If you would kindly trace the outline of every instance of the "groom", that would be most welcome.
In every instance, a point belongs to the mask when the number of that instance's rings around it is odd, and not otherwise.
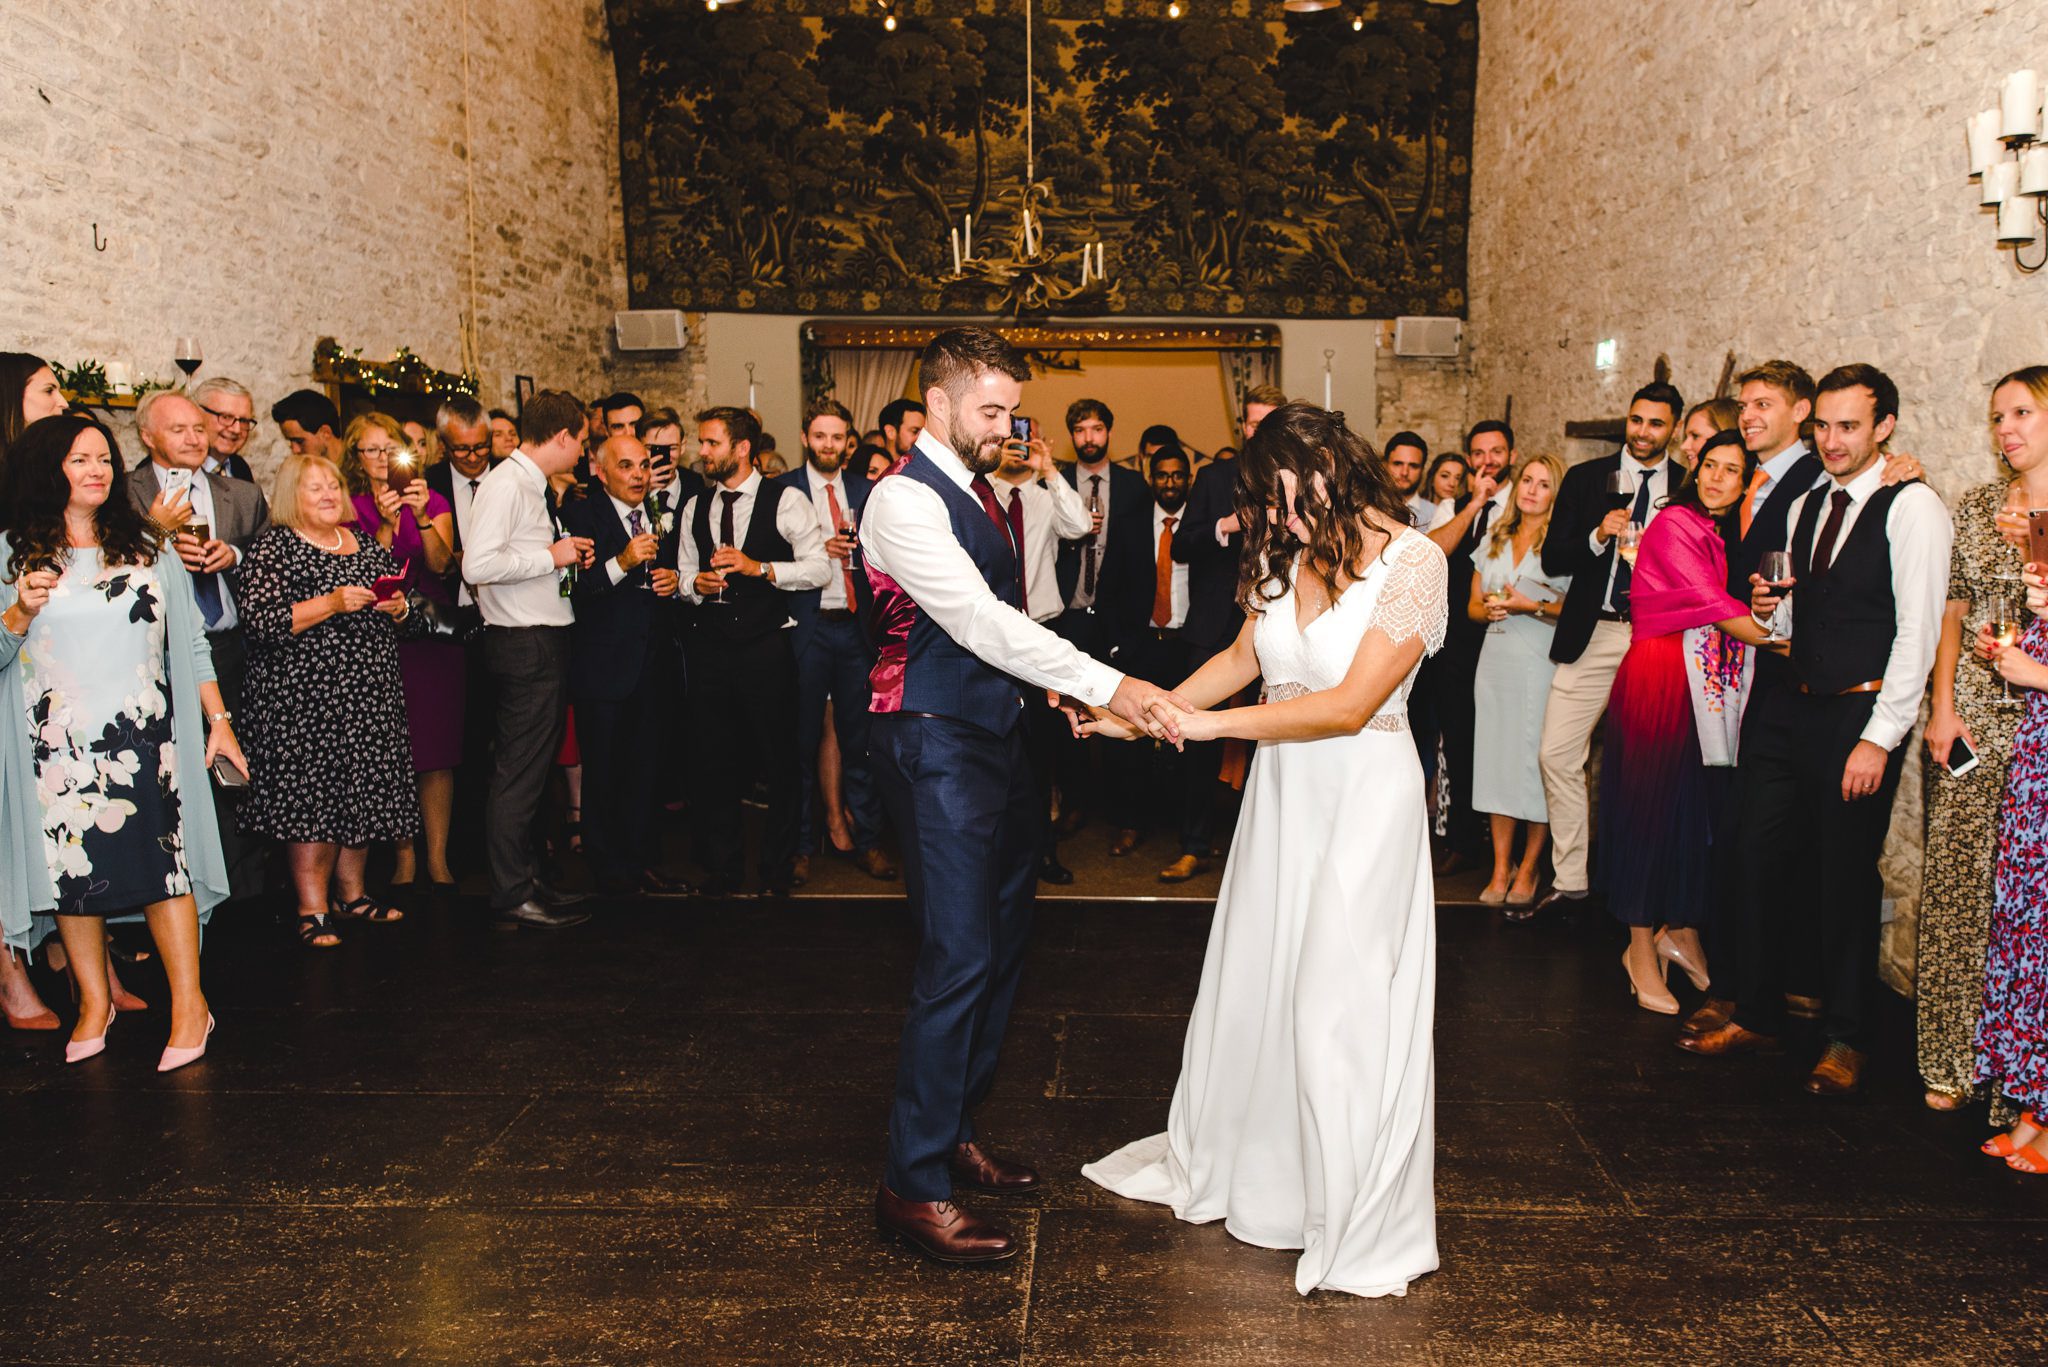
[[[1177,697],[1094,661],[1020,611],[1018,530],[1006,517],[986,476],[998,466],[1029,366],[1007,342],[988,329],[968,327],[940,332],[921,354],[918,376],[928,422],[904,462],[873,488],[862,527],[879,653],[870,678],[874,777],[901,842],[908,899],[922,939],[902,1040],[885,1175],[875,1203],[878,1226],[938,1260],[965,1263],[999,1261],[1018,1251],[1010,1232],[953,1204],[955,1184],[999,1193],[1032,1189],[1040,1178],[1030,1167],[993,1156],[977,1142],[971,1116],[992,1082],[1030,927],[1040,826],[1022,728],[1026,684],[1107,708],[1165,740],[1178,737],[1147,716],[1152,704],[1171,717]]]

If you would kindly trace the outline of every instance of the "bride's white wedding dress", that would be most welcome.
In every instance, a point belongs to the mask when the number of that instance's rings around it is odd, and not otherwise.
[[[1323,1287],[1364,1296],[1404,1295],[1408,1282],[1438,1267],[1433,1195],[1434,899],[1420,765],[1405,715],[1413,670],[1361,732],[1322,740],[1260,744],[1247,782],[1165,1132],[1136,1142],[1083,1169],[1084,1175],[1125,1197],[1166,1204],[1188,1222],[1224,1220],[1231,1235],[1258,1246],[1303,1250],[1295,1274],[1300,1293]],[[1325,613],[1298,629],[1293,587],[1262,614],[1253,637],[1269,697],[1276,700],[1338,685],[1370,629],[1398,643],[1421,635],[1431,653],[1442,645],[1447,615],[1445,557],[1426,537],[1405,529]]]

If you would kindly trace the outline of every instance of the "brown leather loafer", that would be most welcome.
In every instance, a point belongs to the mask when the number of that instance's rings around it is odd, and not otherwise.
[[[987,1192],[1006,1193],[1030,1190],[1040,1186],[1040,1174],[1028,1165],[1000,1158],[986,1152],[974,1140],[956,1146],[950,1166],[955,1181]]]
[[[1165,883],[1178,883],[1187,881],[1193,877],[1208,871],[1210,867],[1209,862],[1193,854],[1184,854],[1158,873],[1158,880]]]
[[[1841,1042],[1831,1042],[1803,1085],[1805,1090],[1813,1095],[1827,1097],[1845,1097],[1853,1095],[1860,1089],[1860,1077],[1865,1061],[1864,1054]]]
[[[898,877],[897,867],[880,848],[871,848],[859,853],[854,860],[855,866],[872,878],[878,880],[892,880]]]
[[[1750,1031],[1732,1021],[1713,1030],[1694,1036],[1681,1035],[1677,1042],[1678,1047],[1688,1052],[1704,1056],[1718,1056],[1734,1053],[1775,1054],[1782,1050],[1777,1037]]]
[[[802,887],[808,883],[810,872],[810,855],[800,854],[792,859],[788,871],[788,884],[793,887]]]
[[[1785,993],[1784,1000],[1787,1014],[1798,1019],[1817,1020],[1821,1018],[1824,1010],[1824,1002],[1822,998],[1791,993]]]
[[[932,1259],[943,1262],[965,1264],[995,1262],[1015,1256],[1019,1244],[1008,1231],[965,1210],[951,1201],[915,1202],[900,1198],[884,1184],[878,1188],[875,1215],[880,1234],[903,1241]]]
[[[1681,1025],[1681,1035],[1694,1036],[1709,1033],[1726,1025],[1732,1020],[1736,1005],[1732,1000],[1709,998]]]
[[[1111,857],[1123,857],[1132,852],[1141,841],[1141,834],[1132,828],[1120,829],[1110,844],[1108,852]]]

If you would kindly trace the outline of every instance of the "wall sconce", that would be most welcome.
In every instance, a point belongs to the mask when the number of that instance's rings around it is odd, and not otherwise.
[[[2010,72],[2001,84],[1999,104],[1968,119],[1967,132],[1971,177],[1980,181],[1980,204],[1995,211],[1997,243],[2014,245],[2014,266],[2028,275],[2048,266],[2048,235],[2040,232],[2048,222],[2048,140],[2044,140],[2043,91],[2037,71],[2029,68]],[[2022,251],[2042,235],[2042,258],[2029,264]]]

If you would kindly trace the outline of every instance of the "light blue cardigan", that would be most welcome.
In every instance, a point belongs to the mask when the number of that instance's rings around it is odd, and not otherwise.
[[[229,880],[214,815],[210,778],[204,760],[208,731],[198,686],[216,680],[211,654],[194,598],[190,576],[179,557],[167,550],[154,562],[164,588],[168,664],[177,773],[184,823],[184,851],[202,924],[229,893]],[[55,891],[48,872],[21,670],[15,668],[24,639],[0,624],[0,843],[0,935],[8,946],[27,950],[54,930]],[[16,601],[12,579],[0,578],[0,608]],[[0,533],[0,576],[11,553],[11,539]]]

